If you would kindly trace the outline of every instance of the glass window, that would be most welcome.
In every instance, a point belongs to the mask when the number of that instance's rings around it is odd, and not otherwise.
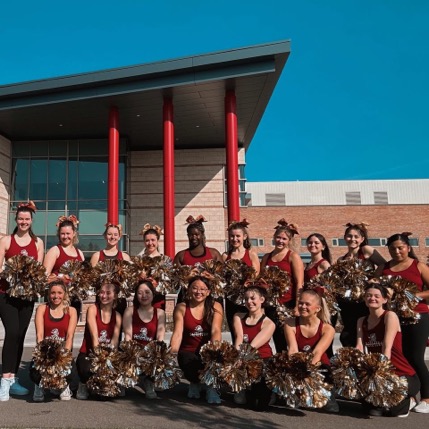
[[[60,159],[56,160],[54,159],[50,159],[48,165],[48,174],[49,178],[48,185],[48,200],[58,200],[63,199],[66,195],[66,184],[67,162],[65,159]]]
[[[50,141],[49,144],[49,156],[52,157],[58,156],[65,157],[67,156],[68,145],[68,141],[65,141],[61,140],[59,141]]]
[[[381,239],[379,238],[368,238],[368,244],[371,246],[377,247],[381,246]]]
[[[29,174],[29,160],[25,159],[14,159],[12,165],[12,191],[14,200],[22,201],[26,201],[28,198]]]
[[[107,165],[107,159],[93,158],[83,158],[85,159],[80,159],[78,168],[79,186],[78,193],[79,191],[79,199],[107,199],[107,176],[108,172]]]
[[[409,241],[411,246],[419,246],[419,242],[418,238],[413,238],[409,237]]]
[[[425,240],[425,246],[428,247],[429,247],[429,237],[426,237]]]
[[[12,156],[17,158],[28,157],[30,156],[30,148],[31,142],[28,142],[23,141],[19,142],[15,142],[12,146]]]
[[[79,211],[78,215],[79,223],[79,232],[82,234],[93,234],[98,232],[100,237],[104,230],[104,226],[106,222],[106,213],[103,211]]]
[[[35,141],[37,142],[32,142],[30,148],[31,157],[36,157],[41,156],[46,157],[48,153],[48,149],[49,145],[47,141]]]
[[[30,175],[29,198],[32,200],[47,200],[47,171],[48,161],[45,159],[41,159],[37,160],[33,159],[30,163]]]
[[[93,252],[98,251],[105,248],[106,242],[104,238],[101,234],[99,235],[79,235],[79,241],[78,248],[84,252]]]
[[[108,144],[107,140],[95,140],[92,139],[88,140],[79,140],[79,156],[94,155],[108,155]]]

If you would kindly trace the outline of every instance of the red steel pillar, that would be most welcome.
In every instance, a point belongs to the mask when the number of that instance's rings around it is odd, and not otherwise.
[[[164,254],[172,258],[175,256],[175,181],[174,158],[174,127],[173,104],[171,99],[165,97],[163,108],[163,164],[164,206]]]
[[[226,162],[227,170],[226,174],[227,180],[227,194],[228,216],[228,225],[233,221],[240,221],[239,194],[238,163],[238,138],[237,125],[236,102],[235,92],[231,90],[227,90],[225,98],[225,116],[226,150]]]
[[[119,196],[118,192],[119,174],[119,115],[117,107],[111,107],[109,114],[109,147],[108,170],[108,216],[107,221],[115,224],[119,224],[118,200]]]

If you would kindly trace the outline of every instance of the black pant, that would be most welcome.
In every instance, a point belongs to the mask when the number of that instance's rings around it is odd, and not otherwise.
[[[408,383],[408,396],[402,401],[397,405],[391,408],[390,409],[390,413],[392,417],[395,417],[402,414],[407,414],[410,404],[410,398],[416,396],[420,389],[420,382],[416,373],[414,376],[406,376]]]
[[[79,378],[81,383],[82,383],[86,384],[89,379],[92,375],[92,373],[90,369],[91,368],[91,364],[90,360],[87,359],[88,354],[80,352],[76,360],[76,365]]]
[[[236,304],[232,301],[227,298],[225,298],[225,311],[227,323],[231,334],[232,341],[233,345],[235,341],[235,334],[233,326],[233,318],[236,313],[247,313],[248,310],[245,306]]]
[[[0,317],[4,326],[5,335],[2,353],[2,374],[9,373],[17,374],[20,364],[22,356],[25,337],[32,315],[34,307],[34,302],[8,296],[6,293],[0,293]]]
[[[343,329],[340,335],[340,340],[343,347],[355,347],[357,342],[357,322],[360,317],[366,316],[370,313],[364,302],[357,302],[350,300],[339,298],[338,300],[338,304],[341,310],[341,317],[343,325]]]
[[[420,392],[422,399],[429,399],[429,371],[425,363],[424,357],[429,333],[429,313],[423,313],[417,324],[405,325],[402,326],[402,340],[403,354],[416,372],[421,384]]]
[[[178,351],[178,363],[186,379],[192,383],[200,383],[199,375],[199,371],[203,369],[204,367],[199,353],[190,352],[186,351]]]
[[[276,350],[276,354],[287,350],[287,344],[284,332],[284,328],[280,324],[278,316],[275,307],[270,307],[265,308],[265,312],[268,318],[269,318],[275,323],[276,327],[273,336],[273,340]],[[295,303],[294,299],[284,304],[283,305],[291,309],[294,308]]]

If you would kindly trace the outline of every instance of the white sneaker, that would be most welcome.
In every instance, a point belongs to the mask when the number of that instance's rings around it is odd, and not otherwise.
[[[410,403],[408,411],[405,414],[401,414],[396,417],[400,418],[405,418],[409,416],[411,410],[415,408],[416,404],[416,403],[415,399],[411,397],[410,399]]]
[[[429,403],[425,401],[420,401],[418,405],[413,408],[413,412],[414,411],[418,413],[429,413]]]
[[[153,382],[147,377],[143,380],[143,387],[145,391],[145,397],[148,399],[154,399],[158,398],[157,394],[155,391]]]
[[[59,396],[61,401],[67,401],[71,399],[72,395],[72,393],[68,385],[61,391],[61,392]]]
[[[240,392],[234,394],[234,402],[237,404],[241,405],[245,405],[247,402],[246,396],[246,392],[245,390],[241,390]]]
[[[79,382],[78,391],[77,389],[76,399],[81,400],[87,400],[89,396],[88,390],[86,384],[82,383]]]
[[[33,396],[33,401],[36,402],[43,402],[44,400],[44,389],[40,387],[37,385],[35,385]]]
[[[196,383],[190,383],[188,390],[188,395],[187,393],[188,398],[193,399],[199,399],[200,397],[200,393],[201,387],[200,389],[200,384]]]
[[[6,378],[2,377],[1,379],[0,388],[0,401],[8,401],[10,398],[10,390],[11,386],[14,382],[15,378]]]

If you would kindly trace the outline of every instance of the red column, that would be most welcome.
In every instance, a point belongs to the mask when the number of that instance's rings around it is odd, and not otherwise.
[[[118,109],[115,107],[111,107],[109,114],[109,147],[108,170],[108,216],[107,221],[117,225],[119,220],[118,205],[118,200],[119,196],[118,192],[119,172],[119,118]]]
[[[164,142],[163,149],[163,165],[164,203],[164,254],[173,258],[175,254],[175,194],[174,149],[174,128],[173,105],[172,100],[168,98],[164,99],[163,112],[163,138]]]
[[[236,221],[240,221],[239,194],[238,163],[238,140],[237,125],[236,102],[235,91],[227,91],[225,99],[225,121],[226,143],[226,164],[227,170],[226,174],[227,180],[227,194],[228,216],[228,224],[235,220]]]

